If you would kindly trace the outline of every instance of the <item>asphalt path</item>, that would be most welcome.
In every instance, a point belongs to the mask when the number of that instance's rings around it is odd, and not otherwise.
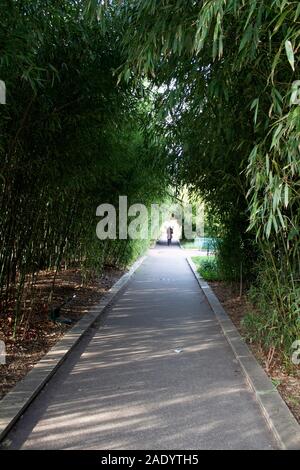
[[[207,301],[187,263],[183,251],[177,246],[159,246],[150,250],[148,256],[99,322],[91,328],[9,434],[6,440],[6,446],[11,449],[94,449],[98,450],[137,449],[274,449],[276,445],[255,399]]]

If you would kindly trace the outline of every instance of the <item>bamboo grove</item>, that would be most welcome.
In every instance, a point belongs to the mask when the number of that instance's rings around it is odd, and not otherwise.
[[[7,95],[6,104],[0,107],[1,202],[0,208],[1,226],[0,266],[1,308],[4,312],[9,302],[14,304],[16,325],[22,300],[35,281],[40,270],[59,270],[63,266],[80,265],[84,278],[101,271],[104,264],[124,266],[133,261],[144,248],[146,241],[99,241],[96,236],[96,207],[103,203],[117,204],[119,195],[127,195],[130,203],[137,201],[147,204],[154,199],[160,200],[164,186],[164,166],[158,143],[152,139],[148,124],[148,115],[151,111],[151,100],[142,85],[136,86],[123,82],[118,84],[114,72],[123,62],[119,46],[120,37],[117,24],[108,24],[105,33],[100,31],[98,23],[86,18],[83,2],[61,1],[8,1],[1,1],[0,48],[0,76],[6,82]]]
[[[268,349],[276,348],[289,356],[292,344],[300,335],[300,266],[299,239],[300,205],[300,85],[299,65],[300,43],[300,5],[298,1],[276,0],[216,0],[190,1],[182,0],[140,0],[107,2],[111,5],[100,8],[100,12],[113,6],[128,24],[123,42],[127,57],[122,73],[123,77],[148,76],[163,92],[157,101],[157,113],[164,125],[174,163],[171,169],[174,183],[188,185],[191,190],[202,197],[210,214],[220,223],[222,241],[219,247],[219,264],[228,279],[246,278],[252,285],[250,292],[259,309],[259,314],[248,314],[243,322],[249,338],[257,340]]]
[[[215,235],[221,239],[218,251],[218,262],[227,280],[245,279],[260,313],[245,316],[244,325],[249,338],[288,354],[294,340],[300,338],[300,260],[299,247],[300,93],[299,89],[300,2],[283,0],[109,0],[56,1],[2,0],[0,34],[0,78],[5,81],[8,89],[7,104],[0,109],[1,197],[1,265],[0,282],[3,293],[8,297],[11,286],[17,287],[21,299],[26,275],[34,278],[40,269],[59,269],[62,263],[80,262],[85,270],[101,269],[105,262],[127,264],[143,249],[137,242],[101,243],[95,239],[95,207],[102,201],[116,203],[119,195],[127,194],[132,201],[148,203],[163,199],[165,189],[186,187],[205,202],[211,227],[219,227]]]

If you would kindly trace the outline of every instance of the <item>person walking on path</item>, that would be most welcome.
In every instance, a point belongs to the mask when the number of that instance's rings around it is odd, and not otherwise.
[[[167,236],[168,246],[172,245],[171,244],[173,232],[172,226],[171,228],[170,225],[167,229]]]

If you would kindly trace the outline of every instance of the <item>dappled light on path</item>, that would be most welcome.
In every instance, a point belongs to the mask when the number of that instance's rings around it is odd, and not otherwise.
[[[102,319],[100,323],[87,334],[27,412],[9,437],[12,448],[35,449],[151,449],[272,448],[274,444],[254,399],[209,306],[179,248],[159,246],[151,251],[149,256],[133,277],[127,288],[119,297]]]

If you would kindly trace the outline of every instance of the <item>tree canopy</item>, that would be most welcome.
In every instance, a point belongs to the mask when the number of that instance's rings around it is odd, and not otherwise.
[[[157,112],[163,123],[173,159],[171,170],[175,182],[187,185],[204,199],[211,213],[221,221],[223,241],[219,249],[220,260],[227,272],[236,278],[243,268],[247,277],[257,280],[257,295],[265,313],[261,318],[263,335],[265,325],[269,326],[267,342],[288,348],[299,332],[300,263],[299,246],[300,119],[299,90],[300,7],[298,2],[283,0],[265,1],[223,0],[185,1],[181,0],[143,1],[110,1],[118,15],[123,17],[126,27],[122,45],[127,58],[119,74],[126,79],[147,75],[157,87],[165,89],[157,101]]]

